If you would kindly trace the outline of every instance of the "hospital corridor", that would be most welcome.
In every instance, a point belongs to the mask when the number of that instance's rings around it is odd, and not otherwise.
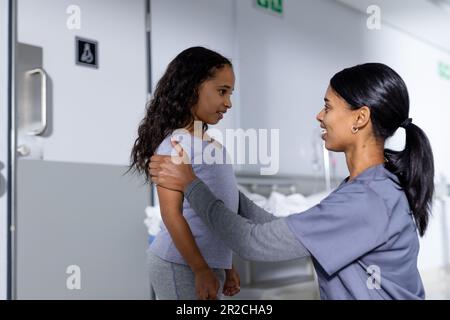
[[[0,300],[173,300],[197,299],[246,300],[409,299],[450,300],[450,0],[0,0]],[[169,165],[155,155],[189,160]]]

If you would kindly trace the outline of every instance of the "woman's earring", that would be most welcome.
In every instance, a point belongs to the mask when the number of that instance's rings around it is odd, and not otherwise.
[[[359,128],[358,128],[354,126],[352,126],[352,130],[351,128],[353,134],[355,134],[359,132]]]

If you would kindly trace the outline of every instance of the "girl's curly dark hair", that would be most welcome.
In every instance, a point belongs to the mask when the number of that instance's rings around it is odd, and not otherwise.
[[[202,47],[192,47],[180,53],[169,65],[165,73],[158,83],[153,97],[146,107],[146,115],[139,125],[137,138],[132,149],[128,171],[132,170],[141,174],[145,172],[146,182],[150,182],[148,167],[150,160],[163,140],[177,129],[190,127],[194,122],[194,117],[191,109],[197,104],[199,97],[198,91],[203,82],[214,77],[216,71],[226,66],[232,67],[231,61],[218,53]]]

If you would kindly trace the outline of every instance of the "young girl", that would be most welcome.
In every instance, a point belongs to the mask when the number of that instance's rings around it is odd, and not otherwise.
[[[317,116],[320,126],[323,130],[322,137],[328,150],[345,153],[350,176],[321,203],[302,213],[278,219],[264,211],[240,194],[239,216],[234,215],[222,202],[214,196],[203,182],[195,176],[188,164],[175,165],[170,158],[154,156],[149,167],[152,181],[163,187],[183,191],[190,204],[207,225],[223,239],[239,255],[251,260],[279,261],[312,256],[318,276],[322,299],[422,299],[426,296],[417,265],[419,245],[418,235],[423,236],[427,227],[434,187],[434,166],[432,150],[425,134],[409,117],[409,97],[405,83],[397,73],[386,65],[372,63],[357,66],[343,70],[332,78],[325,97],[325,106]],[[398,134],[398,130],[406,130],[405,150],[395,151],[384,148],[387,139]]]
[[[138,136],[132,151],[132,163],[130,168],[135,168],[149,179],[147,167],[153,154],[171,155],[171,139],[175,138],[187,151],[195,172],[232,211],[237,212],[238,206],[238,192],[232,166],[224,161],[220,163],[205,163],[204,156],[205,150],[227,153],[222,146],[212,141],[205,134],[208,124],[213,125],[218,123],[231,106],[230,97],[234,89],[235,79],[231,62],[216,52],[200,47],[193,47],[182,52],[170,63],[165,73],[159,82],[146,114],[138,129]],[[223,288],[220,292],[231,297],[239,292],[240,280],[232,265],[232,252],[199,218],[180,192],[157,187],[157,189],[164,226],[151,244],[148,252],[150,268],[150,281],[158,299],[178,299],[183,300],[220,298],[219,288]],[[179,134],[179,129],[184,129],[183,133]]]

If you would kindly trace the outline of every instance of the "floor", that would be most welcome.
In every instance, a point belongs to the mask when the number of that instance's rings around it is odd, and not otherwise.
[[[450,266],[449,268],[436,270],[426,273],[422,273],[422,279],[425,287],[426,297],[427,300],[450,300]]]
[[[319,299],[319,295],[316,283],[311,282],[303,284],[292,285],[281,288],[273,289],[250,289],[242,288],[242,292],[235,299],[275,300],[315,300]],[[450,268],[446,269],[434,270],[421,274],[426,293],[426,300],[450,300]]]

